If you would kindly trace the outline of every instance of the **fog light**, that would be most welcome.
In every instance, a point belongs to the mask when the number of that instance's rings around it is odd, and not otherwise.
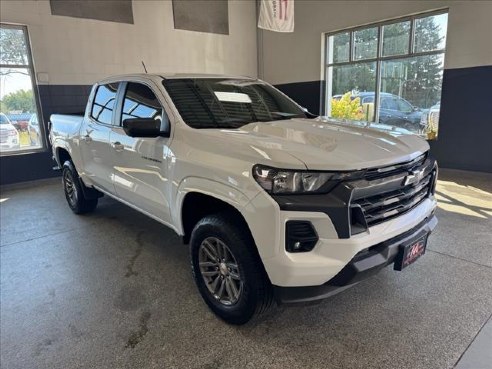
[[[289,252],[308,252],[312,250],[316,244],[319,238],[311,222],[307,221],[288,221],[286,224],[286,250]]]

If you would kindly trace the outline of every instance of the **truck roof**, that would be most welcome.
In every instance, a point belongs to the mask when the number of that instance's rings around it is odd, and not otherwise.
[[[247,76],[221,75],[223,74],[210,74],[188,73],[137,73],[133,74],[128,74],[111,76],[104,79],[97,83],[105,83],[117,81],[122,81],[135,78],[158,79],[178,79],[191,78],[193,79],[208,78],[239,79],[249,79],[253,80],[255,79]]]

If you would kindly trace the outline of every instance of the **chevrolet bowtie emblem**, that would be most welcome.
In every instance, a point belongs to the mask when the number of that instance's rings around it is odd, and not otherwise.
[[[424,169],[420,169],[422,170],[415,170],[405,177],[404,182],[404,186],[406,186],[412,184],[417,183],[423,178],[424,174]]]

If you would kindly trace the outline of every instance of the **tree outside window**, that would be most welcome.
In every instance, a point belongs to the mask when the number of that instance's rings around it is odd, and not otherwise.
[[[366,121],[377,128],[380,124],[389,125],[423,135],[430,139],[437,138],[438,125],[432,111],[439,110],[442,84],[447,26],[447,13],[442,12],[415,16],[327,35],[326,40],[326,99],[327,115],[333,118],[344,119],[349,121],[358,120]],[[357,98],[360,109],[354,109],[354,102]]]

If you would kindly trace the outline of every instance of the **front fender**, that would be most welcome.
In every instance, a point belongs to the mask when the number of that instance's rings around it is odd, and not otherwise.
[[[178,187],[173,207],[175,210],[172,214],[173,221],[180,235],[184,234],[184,230],[182,222],[182,207],[184,199],[187,194],[192,192],[199,193],[213,197],[230,205],[242,213],[244,208],[254,196],[249,197],[243,193],[237,188],[219,182],[204,178],[196,177],[187,177],[181,181]]]

